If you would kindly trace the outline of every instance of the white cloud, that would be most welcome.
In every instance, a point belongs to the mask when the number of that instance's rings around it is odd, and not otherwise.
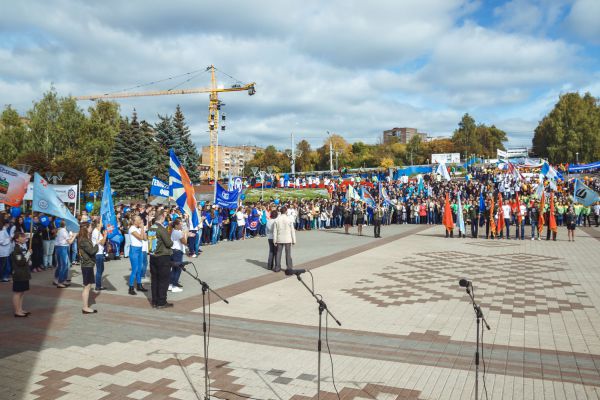
[[[581,37],[595,44],[600,44],[600,1],[594,0],[576,0],[571,9],[566,21],[567,26],[574,32]]]

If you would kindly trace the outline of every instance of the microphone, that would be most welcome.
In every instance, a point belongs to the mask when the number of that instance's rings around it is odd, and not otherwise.
[[[467,287],[472,286],[472,282],[463,278],[459,280],[459,285],[460,287],[464,287],[469,288]]]
[[[298,276],[306,272],[306,269],[286,269],[285,271],[285,275],[292,276],[290,275],[294,275]]]
[[[178,267],[185,271],[186,270],[185,266],[188,265],[192,264],[192,262],[190,261],[185,261],[181,262],[171,262],[171,266],[176,267]]]

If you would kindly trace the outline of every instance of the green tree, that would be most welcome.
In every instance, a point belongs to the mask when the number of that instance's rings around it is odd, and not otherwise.
[[[464,115],[459,123],[459,127],[454,132],[452,139],[455,151],[460,153],[461,156],[475,154],[482,154],[488,157],[495,157],[497,149],[505,150],[503,143],[507,140],[506,133],[500,129],[496,128],[494,125],[490,126],[483,124],[476,124],[475,120],[468,113]]]
[[[142,195],[149,186],[152,178],[156,171],[158,147],[149,125],[145,122],[139,123],[135,109],[130,123],[127,119],[121,123],[121,129],[115,140],[115,145],[112,152],[110,164],[111,174],[111,184],[114,190],[120,193],[138,196]]]
[[[0,116],[0,163],[5,164],[11,164],[24,152],[26,143],[30,139],[29,134],[18,113],[9,104],[4,110]]]
[[[296,162],[296,171],[309,171],[314,170],[314,153],[309,142],[304,139],[297,143],[296,149],[296,153],[297,157]]]
[[[191,134],[179,105],[177,105],[173,120],[173,131],[175,140],[174,147],[175,152],[186,170],[192,182],[199,182],[200,179],[199,168],[200,157],[196,147],[191,139]]]
[[[582,96],[578,93],[568,93],[560,96],[559,100],[554,107],[542,120],[536,128],[532,142],[534,152],[537,156],[548,158],[551,163],[574,163],[578,157],[580,163],[591,162],[600,159],[600,104],[598,99],[593,97],[590,93],[586,93]]]
[[[158,163],[158,170],[157,177],[165,181],[168,179],[169,173],[169,149],[173,148],[178,156],[180,157],[176,143],[172,117],[168,115],[162,116],[158,114],[159,121],[154,125],[154,129],[156,132],[156,140],[159,146]]]
[[[118,135],[121,118],[119,111],[119,106],[116,102],[98,101],[94,106],[88,108],[89,117],[85,121],[81,134],[77,139],[78,154],[88,160],[88,166],[100,172],[107,168],[109,164],[111,152],[114,146],[115,138]]]

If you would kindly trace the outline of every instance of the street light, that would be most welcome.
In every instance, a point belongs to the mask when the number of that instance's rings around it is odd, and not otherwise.
[[[576,152],[576,164],[579,164],[578,156],[579,154],[580,153]]]
[[[263,201],[264,193],[264,179],[267,172],[261,169],[260,172],[258,167],[251,167],[251,172],[253,173],[254,177],[260,177],[261,179],[261,201]],[[268,173],[271,174],[273,170],[274,166],[268,166],[267,169]]]

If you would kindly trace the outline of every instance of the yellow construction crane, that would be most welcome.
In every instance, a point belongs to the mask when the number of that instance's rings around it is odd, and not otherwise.
[[[214,179],[215,185],[218,178],[218,146],[219,112],[221,107],[221,103],[218,97],[218,93],[231,92],[247,91],[250,96],[256,93],[254,82],[246,84],[235,84],[227,88],[218,88],[215,76],[215,67],[212,65],[205,69],[211,73],[211,88],[206,88],[184,89],[121,93],[78,96],[74,99],[81,100],[90,100],[128,98],[133,97],[155,96],[185,94],[209,93],[208,124],[210,139],[210,178]]]

